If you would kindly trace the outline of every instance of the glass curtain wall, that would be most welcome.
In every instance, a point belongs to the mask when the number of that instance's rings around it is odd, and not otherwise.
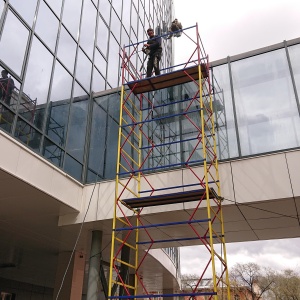
[[[172,19],[172,1],[142,0],[32,0],[25,1],[13,0],[0,0],[0,70],[8,70],[9,85],[1,83],[1,109],[0,128],[43,156],[78,180],[85,182],[87,177],[90,182],[96,173],[99,178],[114,178],[115,151],[105,150],[103,162],[97,160],[104,148],[108,148],[103,142],[108,143],[111,150],[114,142],[106,128],[109,123],[109,129],[114,131],[117,125],[115,115],[119,101],[118,97],[108,97],[117,103],[103,105],[105,101],[92,97],[95,93],[120,86],[120,52],[123,45],[146,39],[146,31],[149,26],[156,28],[165,22],[170,23]],[[171,63],[171,52],[166,51],[163,60],[165,66]],[[12,88],[4,90],[8,86]],[[5,90],[7,96],[3,96]]]
[[[290,47],[272,51],[219,66],[213,68],[213,72],[216,78],[214,84],[219,86],[224,98],[224,102],[229,153],[227,158],[243,157],[253,155],[300,147],[300,143],[299,134],[300,130],[299,105],[299,63],[297,58],[300,54],[300,45],[290,46]]]
[[[146,31],[149,26],[153,27],[157,33],[163,34],[167,29],[167,25],[172,19],[172,1],[154,0],[30,0],[26,1],[10,0],[0,0],[0,70],[8,70],[8,77],[0,80],[0,128],[8,133],[83,183],[96,180],[111,179],[115,178],[115,168],[119,103],[119,92],[97,93],[101,91],[117,87],[120,83],[120,60],[119,54],[122,46],[146,39]],[[213,97],[215,112],[219,157],[223,159],[236,158],[300,147],[299,91],[300,87],[300,45],[296,44],[288,47],[283,43],[281,49],[270,51],[212,67],[214,93]],[[178,87],[161,91],[160,99],[170,99],[189,94],[189,88],[187,84],[184,88]],[[166,131],[166,123],[161,133],[168,134],[175,140],[190,129],[178,120],[170,128],[177,133]],[[162,68],[172,65],[172,50],[170,41],[163,39],[164,53],[162,60]],[[161,158],[171,162],[180,160],[186,151],[177,147]],[[141,60],[137,59],[137,65],[141,64]]]

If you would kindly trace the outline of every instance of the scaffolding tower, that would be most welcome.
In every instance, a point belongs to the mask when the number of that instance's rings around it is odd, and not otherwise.
[[[182,30],[182,36],[192,42],[194,50],[186,63],[162,70],[162,75],[146,78],[138,70],[145,60],[139,49],[146,41],[124,46],[122,56],[122,84],[120,104],[120,119],[116,181],[108,294],[108,299],[145,299],[189,296],[191,300],[200,295],[210,298],[230,298],[222,208],[222,202],[218,166],[218,153],[225,151],[218,149],[218,131],[220,127],[215,124],[215,118],[220,118],[219,110],[215,108],[210,78],[208,57],[205,52],[198,31],[198,24]],[[201,273],[197,282],[191,292],[155,293],[148,291],[143,279],[143,266],[149,255],[150,249],[173,246],[188,246],[200,244],[207,255],[207,261],[201,266]],[[166,215],[158,213],[165,209],[170,211],[173,207],[177,211],[176,220],[168,221]],[[212,277],[212,287],[200,290],[201,282],[208,276]],[[183,235],[178,236],[178,225]],[[175,205],[170,209],[169,204]]]

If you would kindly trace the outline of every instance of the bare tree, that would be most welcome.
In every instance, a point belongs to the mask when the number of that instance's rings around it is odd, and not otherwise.
[[[271,290],[270,297],[268,298],[279,300],[299,300],[300,298],[300,276],[295,272],[291,270],[285,270],[283,271],[275,274],[275,276],[274,280],[275,284],[271,286]]]
[[[232,269],[230,273],[230,283],[232,291],[236,297],[242,295],[245,300],[256,300],[260,299],[263,294],[269,290],[274,282],[274,277],[272,272],[268,271],[262,272],[260,266],[254,263],[241,264],[237,263]]]
[[[181,276],[182,290],[184,290],[191,291],[195,289],[199,280],[199,275],[195,274],[184,274]]]

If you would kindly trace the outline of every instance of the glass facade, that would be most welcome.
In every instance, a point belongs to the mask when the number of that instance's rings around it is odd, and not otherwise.
[[[220,157],[224,159],[249,156],[300,147],[299,132],[300,128],[299,107],[299,61],[295,58],[300,56],[300,51],[299,44],[287,47],[283,44],[281,49],[276,50],[245,58],[226,64],[214,67],[213,71],[215,78],[215,84],[218,84],[224,100],[224,113],[226,121],[226,128],[228,136],[228,156]]]
[[[172,19],[172,1],[158,0],[32,0],[25,1],[9,0],[0,0],[0,70],[6,69],[15,86],[8,100],[3,98],[0,100],[1,112],[0,128],[43,156],[81,182],[91,182],[95,180],[95,176],[100,179],[113,179],[115,175],[115,168],[116,140],[115,136],[117,131],[119,98],[118,94],[101,97],[94,97],[95,93],[120,86],[120,52],[123,46],[147,39],[146,31],[148,27],[160,28],[164,22],[170,23]],[[164,53],[161,64],[162,68],[171,66],[172,56],[172,42],[164,39]],[[137,60],[137,69],[141,64],[141,60]]]
[[[90,183],[96,180],[114,179],[115,173],[119,111],[119,90],[115,88],[120,85],[120,51],[122,46],[146,39],[146,29],[151,25],[158,34],[166,32],[166,25],[172,18],[172,1],[134,0],[127,2],[119,0],[82,0],[70,1],[32,0],[28,1],[0,0],[0,67],[7,70],[15,87],[9,100],[1,98],[1,128],[75,178],[84,183]],[[214,90],[213,101],[215,112],[219,157],[224,160],[300,147],[300,107],[299,100],[300,78],[300,42],[289,45],[285,43],[273,50],[269,47],[254,55],[242,55],[237,59],[212,66],[211,71]],[[190,143],[189,134],[191,130],[179,115],[169,120],[165,120],[154,130],[155,138],[164,139],[165,147],[153,153],[147,169],[166,164],[177,164],[184,160]],[[155,96],[158,102],[169,101],[180,101],[172,108],[179,114],[184,105],[184,99],[194,92],[191,84],[185,84],[157,91]],[[172,66],[172,43],[164,38],[162,68]],[[201,150],[194,153],[193,161],[201,160]],[[137,70],[142,65],[142,59],[136,56],[135,62]],[[175,143],[179,139],[189,140],[187,144]],[[197,113],[190,118],[199,117]]]

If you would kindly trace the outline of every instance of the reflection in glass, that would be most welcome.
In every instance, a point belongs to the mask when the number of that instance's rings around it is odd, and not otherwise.
[[[107,52],[108,34],[109,32],[107,27],[100,16],[99,14],[98,19],[98,28],[97,41],[97,45],[102,53],[105,57],[107,56]]]
[[[11,133],[12,128],[13,124],[14,118],[15,115],[1,103],[0,104],[0,112],[1,110],[0,117],[0,128],[4,130],[9,133]]]
[[[80,44],[89,57],[92,58],[94,45],[95,32],[96,24],[96,9],[95,7],[90,0],[84,0],[84,4],[81,27],[80,40]]]
[[[79,98],[83,98],[82,99],[87,97],[86,94],[86,93],[82,87],[76,82],[75,82],[74,86],[73,95],[74,99],[75,97]]]
[[[111,24],[110,29],[115,37],[115,38],[119,40],[120,38],[120,36],[121,22],[116,13],[113,8],[111,11]]]
[[[98,0],[92,0],[92,1],[95,5],[97,8]]]
[[[24,1],[16,0],[10,0],[9,3],[13,5],[13,6],[16,10],[24,19],[28,24],[31,28],[32,25],[36,9],[37,0],[28,0]]]
[[[42,44],[36,37],[34,37],[29,58],[28,67],[25,79],[24,90],[28,97],[34,101],[36,101],[36,108],[34,120],[35,125],[39,128],[42,126],[45,107],[44,103],[46,103],[47,99],[48,92],[50,79],[51,69],[52,69],[53,57],[50,53]]]
[[[108,108],[106,108],[106,110],[108,109],[109,116],[118,121],[119,123],[120,105],[120,92],[119,92],[112,94],[108,95],[108,99],[107,104],[109,104]]]
[[[144,37],[144,29],[140,19],[139,18],[138,29],[138,41],[143,41]]]
[[[129,17],[130,15],[131,7],[126,5],[123,6],[122,19],[122,23],[127,32],[128,33],[129,33],[130,27],[130,17]]]
[[[41,138],[41,134],[37,131],[31,126],[20,118],[18,118],[16,126],[15,135],[16,138],[28,146],[32,149],[38,152],[39,150],[40,142]]]
[[[300,97],[300,59],[299,61],[300,53],[300,44],[288,47],[289,54],[291,62],[292,68],[293,73],[296,85],[298,97]]]
[[[74,98],[73,102],[71,106],[70,119],[68,128],[67,147],[66,145],[67,152],[77,159],[78,161],[83,162],[83,154],[85,142],[86,131],[87,119],[88,97],[83,95],[80,97]]]
[[[2,15],[3,7],[4,6],[4,2],[1,0],[0,3],[0,17]]]
[[[55,69],[52,86],[51,93],[51,98],[50,96],[51,101],[56,101],[69,100],[71,95],[72,82],[72,78],[71,76],[62,65],[58,62],[56,62]]]
[[[20,84],[12,75],[8,73],[7,78],[0,78],[0,101],[4,102],[10,109],[15,110],[17,106],[19,95]],[[2,67],[1,69],[1,73],[2,71]],[[0,112],[1,114],[1,109]]]
[[[25,81],[24,89],[28,96],[29,96],[33,99],[37,99],[37,104],[45,103],[47,99],[51,69],[52,69],[53,57],[50,53],[42,44],[37,38],[34,38],[33,41],[29,58],[28,68]]]
[[[233,107],[231,91],[229,76],[229,70],[227,64],[213,68],[213,72],[214,76],[213,81],[214,90],[215,94],[214,95],[214,99],[220,101],[222,105],[224,105],[225,120],[224,121],[226,125],[227,136],[228,142],[228,149],[227,151],[230,158],[236,157],[239,155],[238,150],[237,138],[236,133],[235,123],[235,119],[233,111]],[[221,127],[224,124],[219,120]],[[223,158],[227,158],[225,154]]]
[[[58,50],[58,57],[62,62],[68,69],[71,72],[73,72],[76,52],[76,44],[74,40],[62,25],[61,29],[59,41]]]
[[[25,52],[29,34],[29,32],[15,16],[11,11],[8,11],[7,17],[5,23],[3,33],[1,38],[0,45],[1,60],[5,63],[17,74],[21,77],[22,66],[24,59]]]
[[[73,177],[79,181],[81,181],[82,171],[82,164],[81,164],[70,156],[68,155],[66,155],[64,166],[64,170]]]
[[[295,82],[298,97],[298,101],[300,102],[300,98],[299,100],[300,94],[300,59],[299,61],[300,53],[300,44],[288,47],[289,54],[292,67],[292,70]],[[295,138],[298,140],[300,140],[300,130],[296,130],[297,137]],[[298,103],[299,105],[300,107],[300,103]]]
[[[133,4],[131,12],[131,26],[135,33],[136,34],[137,34],[138,20],[138,14],[137,10]]]
[[[37,106],[36,105],[37,103],[36,99],[32,99],[27,95],[23,92],[20,92],[19,90],[20,98],[20,104],[18,108],[19,115],[20,115],[32,124],[34,123],[35,118],[35,114],[37,110]]]
[[[128,45],[130,44],[130,40],[129,35],[123,26],[121,28],[121,37],[120,44],[121,46]]]
[[[103,91],[105,88],[105,80],[96,69],[97,68],[94,68],[93,77],[93,84],[92,91],[95,92]]]
[[[104,179],[104,171],[105,151],[104,151],[106,143],[105,142],[107,130],[107,117],[106,113],[100,105],[95,100],[94,102],[93,108],[92,123],[89,154],[89,160],[88,165],[89,169],[93,171],[94,174],[98,174],[99,179]]]
[[[90,89],[90,82],[91,78],[92,64],[91,62],[81,49],[79,49],[78,52],[77,62],[76,77],[87,91],[91,90]]]
[[[95,53],[95,57],[94,62],[96,66],[99,70],[101,73],[104,78],[106,74],[106,69],[107,63],[103,56],[100,54],[98,50],[96,50]]]
[[[111,4],[110,3],[108,0],[101,0],[99,4],[99,10],[101,14],[101,15],[105,21],[107,25],[109,25],[110,17]],[[100,30],[103,27],[99,27]],[[98,31],[99,33],[99,30]]]
[[[58,20],[51,11],[46,4],[42,1],[40,4],[39,9],[37,21],[35,30],[39,36],[54,53],[54,51],[57,37],[58,24]]]
[[[109,84],[113,89],[119,85],[120,77],[120,67],[119,69],[120,58],[119,54],[121,50],[119,45],[115,39],[111,36],[110,41],[110,49],[108,61],[107,79],[107,80]]]
[[[60,146],[65,146],[66,130],[68,121],[69,113],[69,101],[59,101],[55,102],[50,102],[49,110],[49,114],[47,122],[46,130],[46,134],[55,142]]]
[[[54,164],[59,167],[62,165],[64,152],[63,153],[62,149],[52,142],[46,138],[45,137],[43,148],[43,156]]]
[[[80,19],[81,7],[82,1],[66,0],[65,0],[64,4],[63,19],[63,23],[77,41],[78,38],[78,32]]]
[[[118,143],[118,139],[116,138],[118,135],[118,127],[119,129],[118,123],[113,120],[113,119],[109,117],[107,127],[108,125],[107,140],[106,142],[108,151],[106,151],[105,162],[105,178],[108,179],[114,179],[116,175],[116,163],[117,159]]]
[[[91,134],[88,168],[89,168],[88,177],[88,182],[94,182],[98,176],[98,180],[105,179],[113,179],[115,176],[116,168],[117,146],[118,126],[117,121],[119,117],[119,100],[120,94],[115,93],[95,98],[93,106],[93,110]],[[107,114],[107,107],[114,115]]]
[[[128,3],[124,3],[124,5],[122,2],[124,1],[122,0],[113,0],[112,2],[112,6],[116,12],[120,19],[121,19],[121,16],[122,4],[123,4],[123,9],[126,5],[129,7],[131,6],[126,4]]]
[[[62,2],[62,0],[46,0],[46,1],[50,6],[56,14],[59,18],[60,17]]]
[[[237,111],[237,118],[240,136],[242,155],[248,155],[285,149],[299,146],[300,142],[297,134],[300,130],[300,121],[290,77],[285,50],[281,49],[276,51],[271,52],[232,63],[233,84]]]

